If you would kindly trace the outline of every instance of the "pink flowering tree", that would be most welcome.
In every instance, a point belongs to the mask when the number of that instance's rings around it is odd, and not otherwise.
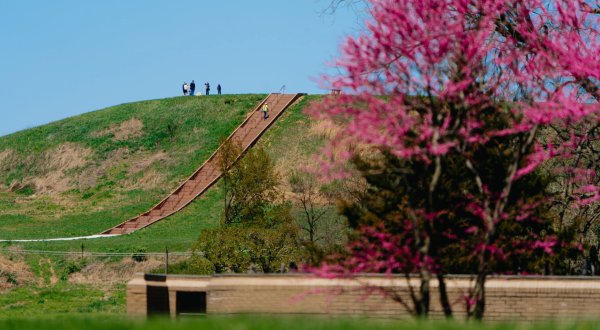
[[[481,319],[485,306],[485,281],[496,265],[516,254],[534,252],[551,253],[560,247],[555,237],[530,230],[520,231],[516,238],[505,234],[512,224],[536,224],[541,201],[528,198],[519,187],[543,166],[557,159],[566,166],[552,168],[552,174],[565,173],[570,200],[580,206],[595,203],[600,197],[597,176],[586,168],[589,163],[573,160],[580,146],[596,143],[600,92],[600,46],[598,5],[589,1],[555,0],[371,0],[368,7],[371,17],[363,34],[348,39],[343,46],[343,55],[336,63],[344,74],[325,78],[327,85],[345,93],[314,105],[312,111],[315,117],[344,124],[340,135],[326,149],[326,171],[333,178],[353,175],[346,164],[358,154],[376,151],[384,158],[397,160],[376,162],[386,165],[396,162],[419,172],[406,183],[420,181],[421,190],[404,191],[401,184],[393,188],[406,194],[397,200],[402,207],[379,223],[362,222],[358,237],[350,244],[348,254],[325,266],[318,272],[335,276],[369,272],[416,274],[420,279],[418,290],[411,291],[412,311],[417,315],[427,315],[429,308],[429,282],[437,276],[445,315],[452,313],[445,290],[444,275],[446,270],[443,255],[456,245],[468,248],[475,278],[473,287],[465,297],[468,315]],[[452,200],[445,194],[447,181],[456,179],[465,183],[454,186]],[[490,156],[483,151],[494,147],[494,165],[501,170],[489,171]]]

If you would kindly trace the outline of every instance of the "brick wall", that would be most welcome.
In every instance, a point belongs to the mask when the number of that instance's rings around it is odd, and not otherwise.
[[[177,292],[206,292],[206,313],[212,314],[253,313],[286,314],[328,314],[363,315],[387,317],[410,317],[402,304],[393,300],[392,295],[408,302],[408,284],[405,279],[380,276],[366,276],[351,280],[335,280],[321,279],[305,275],[240,275],[207,277],[185,276],[160,276],[139,274],[129,282],[127,290],[127,308],[130,315],[146,316],[150,312],[163,311],[173,316],[177,315]],[[487,281],[486,292],[487,297],[485,319],[492,320],[529,320],[591,318],[600,314],[600,281],[590,278],[530,277],[492,277]],[[455,276],[448,278],[447,287],[455,316],[460,318],[465,316],[463,298],[470,285],[470,278]],[[437,294],[437,281],[432,281],[431,314],[435,317],[443,317]],[[412,285],[417,288],[416,280]]]

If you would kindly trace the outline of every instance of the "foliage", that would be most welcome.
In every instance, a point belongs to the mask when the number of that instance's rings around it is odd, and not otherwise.
[[[169,266],[169,274],[211,275],[215,273],[215,268],[213,264],[207,259],[201,256],[195,255],[185,260],[180,262]]]
[[[89,264],[87,259],[79,258],[71,258],[73,259],[60,260],[57,266],[62,268],[62,273],[60,277],[61,281],[67,281],[70,275],[81,271],[85,267]]]
[[[217,228],[206,229],[202,232],[195,247],[213,264],[217,273],[228,272],[245,272],[252,268],[267,273],[279,271],[293,261],[297,251],[297,229],[290,214],[290,207],[280,201],[277,187],[280,183],[280,177],[274,167],[274,163],[265,151],[260,147],[251,149],[240,159],[240,146],[227,140],[220,162],[221,169],[225,171],[223,178],[225,204],[221,225]]]
[[[234,142],[227,141],[221,160],[221,167],[224,171],[223,178],[225,205],[223,220],[225,224],[260,221],[264,220],[269,205],[278,198],[277,186],[281,179],[274,169],[274,163],[263,148],[251,148],[240,161],[235,162],[240,156],[241,147]],[[231,166],[234,161],[236,166]]]
[[[205,258],[214,265],[216,273],[231,272],[245,272],[249,269],[251,261],[250,252],[246,244],[245,229],[237,226],[227,226],[223,225],[216,228],[211,228],[203,230],[195,247],[196,250],[201,252]]]
[[[131,258],[135,261],[138,262],[142,262],[147,260],[146,253],[148,252],[146,247],[137,247],[135,250],[135,251]]]
[[[474,285],[465,297],[467,315],[482,318],[485,304],[485,280],[507,258],[532,251],[550,253],[561,247],[555,235],[545,235],[524,222],[537,223],[544,203],[535,197],[541,190],[519,192],[519,188],[535,186],[536,170],[552,159],[576,157],[572,151],[583,141],[596,138],[581,131],[578,124],[588,120],[597,122],[600,72],[598,31],[600,15],[591,14],[586,2],[559,0],[552,1],[530,0],[508,1],[492,0],[375,0],[370,2],[371,20],[367,22],[367,32],[346,41],[342,58],[337,62],[344,74],[326,79],[332,87],[349,93],[327,99],[312,109],[316,117],[347,124],[326,151],[325,169],[333,178],[351,174],[346,162],[355,155],[374,149],[398,158],[400,167],[419,174],[409,186],[422,189],[398,194],[394,205],[402,206],[395,216],[381,224],[359,227],[360,236],[350,246],[351,253],[346,263],[327,265],[321,270],[335,274],[371,270],[419,274],[420,286],[412,293],[413,312],[418,315],[428,315],[431,279],[437,275],[442,305],[447,316],[452,314],[445,292],[444,273],[448,271],[439,237],[445,237],[449,245],[465,245],[475,276]],[[579,188],[569,193],[582,205],[600,199],[599,187],[586,175],[574,175]],[[540,132],[551,125],[558,126],[568,139],[540,139]],[[452,195],[444,194],[446,180],[452,174],[466,184],[455,186]],[[579,163],[572,161],[566,171],[580,174]],[[397,176],[408,179],[410,172]],[[490,151],[494,164],[490,167]]]
[[[593,195],[583,196],[577,193],[586,189],[585,185],[600,186],[600,163],[598,159],[600,152],[600,127],[597,117],[592,117],[584,122],[578,124],[578,134],[588,137],[581,139],[575,139],[571,148],[572,157],[564,158],[555,158],[551,160],[544,166],[544,170],[554,178],[548,190],[548,194],[552,197],[552,209],[555,219],[555,227],[571,234],[573,241],[579,243],[588,250],[588,260],[580,255],[578,259],[573,257],[564,259],[556,265],[557,271],[563,270],[570,274],[599,274],[589,268],[589,259],[593,249],[599,243],[600,215],[600,201],[594,201]],[[571,140],[570,132],[556,125],[550,125],[544,132],[548,139],[553,139],[565,142]]]
[[[15,274],[8,271],[2,270],[0,270],[0,279],[7,281],[5,282],[12,285],[19,285],[17,277]]]
[[[204,230],[201,234],[195,247],[208,260],[213,264],[216,273],[232,272],[242,273],[251,269],[267,273],[280,271],[283,264],[284,270],[292,262],[298,263],[297,256],[298,252],[297,237],[297,229],[289,215],[289,209],[284,206],[278,206],[276,213],[267,221],[258,221],[250,225],[230,224],[222,224],[218,227]]]
[[[298,233],[297,227],[289,214],[289,210],[286,206],[279,214],[277,223],[272,222],[266,227],[257,226],[251,227],[246,230],[247,245],[251,254],[251,261],[261,271],[266,273],[281,272],[286,272],[291,264],[296,264],[300,263],[299,256]]]
[[[390,269],[364,268],[355,271],[368,271],[401,273],[415,270],[413,264],[405,260],[418,254],[412,237],[406,237],[405,226],[413,225],[402,220],[409,218],[410,214],[406,212],[406,204],[422,202],[424,198],[418,195],[426,191],[425,169],[417,164],[409,164],[388,153],[383,152],[376,157],[372,154],[366,159],[356,155],[351,162],[368,183],[367,190],[357,189],[351,196],[358,196],[358,199],[344,197],[340,208],[354,230],[361,231],[373,238],[372,228],[383,228],[385,232],[400,233],[392,238],[400,241],[402,246],[411,248],[395,256],[406,261]],[[518,212],[523,204],[532,204],[537,206],[529,219],[507,219],[497,226],[497,241],[503,245],[504,255],[494,260],[493,268],[496,273],[515,274],[567,274],[564,265],[565,261],[581,255],[581,251],[574,242],[573,233],[567,230],[556,230],[553,226],[553,215],[548,210],[549,204],[544,192],[549,179],[537,172],[515,183],[515,189],[507,205],[507,214]],[[474,242],[468,237],[458,240],[458,236],[469,230],[468,225],[476,221],[471,214],[458,207],[448,209],[433,225],[435,229],[431,244],[434,250],[438,251],[437,257],[447,273],[456,274],[472,274],[478,271],[471,257]],[[440,178],[440,186],[435,195],[435,202],[441,205],[460,205],[465,203],[461,199],[461,191],[468,190],[474,182],[462,179],[463,168],[450,157]],[[502,169],[498,151],[495,145],[479,155],[485,159],[486,181],[493,183],[492,177],[503,177],[496,172]],[[531,232],[541,237],[554,236],[560,248],[556,248],[553,254],[548,254],[540,249],[528,249],[524,243]],[[361,244],[351,247],[360,249]],[[367,267],[374,265],[366,263]]]

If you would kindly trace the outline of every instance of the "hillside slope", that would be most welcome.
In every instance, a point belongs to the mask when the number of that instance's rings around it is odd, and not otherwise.
[[[189,175],[218,147],[220,140],[230,134],[264,95],[233,95],[218,97],[181,97],[125,104],[67,119],[0,138],[0,238],[9,239],[72,236],[94,234],[146,209],[157,201]]]
[[[81,235],[96,232],[111,221],[117,223],[128,216],[137,214],[158,200],[182,179],[189,175],[218,145],[218,134],[233,129],[244,117],[238,113],[251,109],[265,95],[230,96],[237,101],[220,110],[227,98],[179,98],[147,102],[172,102],[176,100],[182,103],[181,113],[176,110],[178,120],[188,122],[179,126],[175,140],[168,139],[156,148],[142,147],[122,160],[111,173],[122,173],[118,180],[102,176],[96,177],[114,183],[104,184],[82,190],[75,189],[61,193],[38,193],[28,196],[24,193],[7,191],[11,184],[5,184],[0,195],[0,232],[4,238],[22,238]],[[125,236],[83,241],[87,251],[119,251],[128,252],[136,250],[162,251],[166,248],[179,251],[188,250],[196,240],[202,228],[213,226],[218,221],[222,209],[221,190],[219,183],[205,195],[191,204],[185,209],[163,221],[143,230]],[[278,169],[284,180],[292,170],[311,161],[313,156],[332,134],[318,122],[314,122],[304,113],[305,107],[319,96],[307,96],[299,103],[289,108],[258,142],[276,162]],[[138,117],[144,121],[143,113],[154,114],[153,106],[148,108],[145,102],[127,105],[128,116],[123,115],[98,129],[90,129],[89,132],[105,130]],[[19,246],[29,249],[79,251],[82,241],[45,242],[20,243]],[[132,177],[142,178],[155,172],[161,173],[164,182],[153,188],[126,188]],[[120,106],[49,125],[63,125],[74,119],[86,122],[89,116],[99,122],[113,116],[112,112]],[[141,158],[166,152],[169,158],[155,161],[138,172],[132,170]],[[213,123],[209,127],[225,126],[215,120],[230,121],[232,126],[214,131],[201,129],[206,121]],[[43,210],[44,205],[53,205],[52,216],[32,215],[31,210]],[[102,158],[112,152],[98,154],[96,161],[92,156],[87,166],[92,167],[107,160]],[[64,171],[75,185],[82,169]],[[9,144],[5,139],[21,142],[25,139],[10,136],[0,139],[0,151]],[[202,132],[214,138],[187,137],[186,132]],[[203,108],[213,105],[214,111],[190,111],[194,107]],[[56,143],[36,153],[40,155],[62,143]],[[161,120],[168,121],[171,113],[164,110]],[[78,208],[71,208],[60,203],[70,202]],[[289,191],[285,184],[281,191],[285,194]],[[0,178],[4,180],[8,172],[3,171]],[[30,182],[27,176],[17,182]],[[44,130],[56,130],[58,128],[40,127]],[[130,143],[143,137],[132,137]],[[214,113],[218,114],[217,118],[209,118]],[[137,117],[131,113],[140,113]],[[187,156],[196,153],[195,157]]]

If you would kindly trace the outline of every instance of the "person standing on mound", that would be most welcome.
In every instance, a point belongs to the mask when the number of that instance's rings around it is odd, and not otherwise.
[[[193,79],[192,82],[190,84],[190,96],[194,96],[195,90],[195,83]]]
[[[218,95],[221,95],[221,86],[219,83],[217,86],[217,91]]]
[[[207,81],[205,84],[205,86],[206,94],[204,94],[208,96],[210,91],[210,85]]]
[[[183,87],[182,85],[183,93],[184,96],[187,95],[188,91],[188,87],[187,82],[184,82]]]
[[[269,108],[268,103],[265,103],[262,108],[263,116],[263,120],[265,120],[269,117],[268,114]]]

